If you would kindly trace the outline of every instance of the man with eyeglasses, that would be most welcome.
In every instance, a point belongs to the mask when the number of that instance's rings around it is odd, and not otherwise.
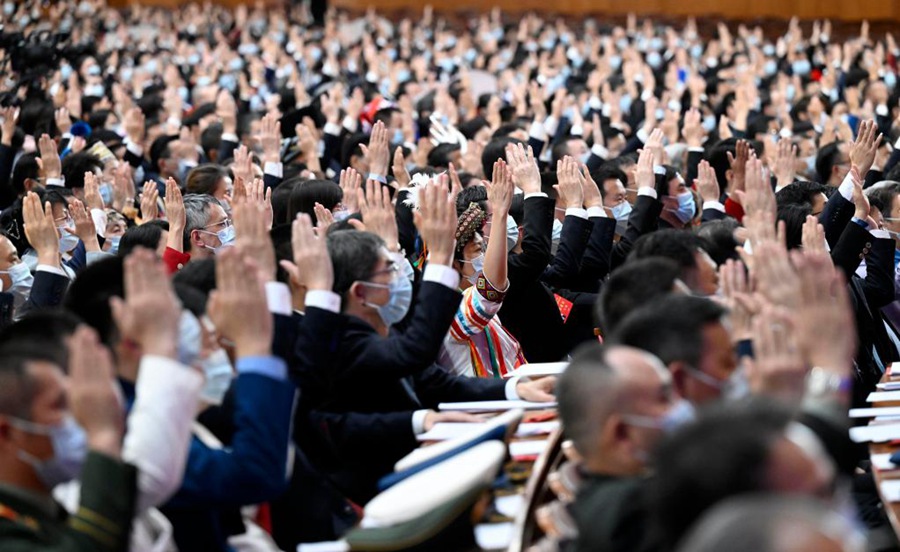
[[[189,194],[183,198],[185,215],[184,248],[192,259],[199,259],[210,258],[223,248],[233,245],[235,234],[231,220],[218,200],[209,195]]]

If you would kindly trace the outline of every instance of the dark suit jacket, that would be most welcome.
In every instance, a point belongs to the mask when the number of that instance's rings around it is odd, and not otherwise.
[[[611,269],[613,270],[624,263],[636,240],[645,234],[655,231],[659,226],[659,216],[662,211],[662,204],[659,200],[649,196],[639,195],[636,200],[628,220],[628,225],[625,233],[613,247],[611,259]]]
[[[553,289],[572,287],[576,282],[580,273],[582,260],[593,230],[593,223],[589,220],[574,216],[566,216],[564,220],[559,243],[556,254],[549,265],[543,273],[542,280]]]
[[[592,217],[592,231],[581,264],[579,276],[570,290],[580,292],[596,293],[599,288],[601,280],[610,272],[612,249],[613,251],[616,226],[616,220],[608,217]]]
[[[710,221],[721,220],[727,217],[727,215],[725,212],[715,209],[703,209],[702,214],[701,222],[706,222]]]
[[[521,253],[508,255],[508,276],[510,287],[498,315],[504,326],[519,342],[523,349],[525,358],[530,362],[546,362],[560,360],[567,352],[562,319],[552,291],[540,280],[550,261],[551,237],[555,206],[552,198],[532,197],[525,201],[524,225],[525,229]]]
[[[834,248],[842,233],[845,227],[851,220],[855,211],[855,207],[853,203],[847,200],[841,195],[839,191],[835,190],[827,202],[822,212],[819,216],[819,221],[824,227],[826,239],[830,247]]]
[[[29,297],[18,311],[16,316],[21,316],[31,311],[46,308],[50,308],[58,306],[62,303],[63,298],[69,284],[69,279],[64,276],[45,271],[36,271],[34,275],[34,279],[31,291]]]
[[[592,552],[596,551],[617,552],[635,552],[641,550],[648,538],[649,512],[646,481],[638,478],[621,478],[599,475],[585,475],[583,482],[577,493],[575,501],[569,506],[569,511],[576,523],[579,535],[567,552]]]

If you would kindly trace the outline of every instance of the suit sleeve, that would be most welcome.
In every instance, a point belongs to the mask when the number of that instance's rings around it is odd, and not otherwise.
[[[68,520],[67,532],[73,537],[66,545],[52,548],[36,546],[28,550],[127,551],[135,505],[137,471],[134,467],[115,460],[105,455],[90,451],[82,469],[81,478],[81,497],[78,509]]]
[[[827,242],[832,248],[837,243],[845,227],[851,220],[855,211],[853,203],[844,198],[839,191],[836,190],[829,199],[819,217],[820,222],[824,228]]]
[[[626,232],[613,247],[611,258],[611,269],[613,270],[624,262],[638,238],[657,229],[658,225],[658,218],[662,210],[662,203],[652,196],[646,195],[638,195],[634,208],[629,217]]]
[[[614,243],[616,224],[614,219],[606,217],[594,217],[590,220],[593,226],[586,250],[582,261],[577,285],[573,287],[574,290],[592,292],[597,290],[601,281],[610,271],[611,254]]]
[[[230,447],[226,449],[213,449],[200,442],[196,437],[192,440],[182,487],[168,505],[175,507],[220,508],[224,505],[237,506],[260,503],[276,497],[287,488],[289,481],[289,455],[292,417],[295,398],[295,389],[292,383],[257,373],[241,373],[233,384],[235,405],[234,418],[236,430]]]
[[[33,310],[55,307],[61,304],[69,282],[68,278],[62,275],[42,270],[37,270],[34,275],[34,279],[31,291],[28,298],[20,310],[20,315]]]
[[[551,240],[555,201],[546,197],[530,197],[524,201],[524,225],[525,229],[522,245],[522,252],[518,254],[510,254],[508,258],[508,278],[511,286],[521,285],[535,281],[539,279],[550,261],[551,253]]]
[[[11,146],[0,144],[0,209],[5,209],[14,203],[17,197],[16,191],[12,188],[11,181],[15,152]]]
[[[398,239],[400,246],[406,253],[408,257],[416,254],[416,239],[418,235],[414,222],[412,209],[404,203],[409,196],[409,190],[403,190],[398,193],[395,208],[395,216],[398,228]]]
[[[872,235],[858,224],[852,223],[846,225],[837,242],[833,247],[831,251],[831,257],[835,267],[840,269],[844,274],[845,278],[849,281],[853,276],[871,245]]]
[[[587,219],[572,215],[567,215],[564,221],[558,249],[549,266],[545,269],[542,280],[553,288],[565,288],[572,287],[579,275],[580,267],[587,245],[592,233],[592,223]]]
[[[455,375],[440,367],[433,365],[414,376],[416,394],[426,408],[436,409],[439,403],[444,402],[476,401],[487,400],[506,400],[505,389],[507,381],[502,379],[473,378]]]

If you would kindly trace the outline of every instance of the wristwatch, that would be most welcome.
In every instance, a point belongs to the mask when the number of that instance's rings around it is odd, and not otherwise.
[[[850,393],[853,381],[851,377],[843,377],[825,368],[819,367],[813,367],[807,376],[806,383],[807,394],[814,396],[825,396],[840,393]]]

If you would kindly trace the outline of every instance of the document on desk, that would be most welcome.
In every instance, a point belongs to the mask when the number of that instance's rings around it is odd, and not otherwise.
[[[900,423],[893,423],[881,425],[873,425],[854,427],[849,430],[850,439],[857,443],[866,442],[882,442],[900,439]]]
[[[900,480],[894,479],[881,481],[880,488],[883,499],[889,502],[900,502]]]
[[[900,401],[900,391],[882,391],[880,392],[873,392],[869,394],[867,398],[867,402],[875,402],[896,401]]]
[[[879,417],[890,416],[900,416],[900,407],[875,407],[873,408],[855,408],[849,410],[849,417],[852,418]]]
[[[880,471],[890,471],[900,469],[900,467],[891,462],[890,459],[893,453],[880,453],[878,454],[871,454],[870,459],[873,467]]]
[[[514,459],[520,457],[527,457],[540,455],[544,451],[548,444],[548,440],[528,440],[524,441],[513,441],[509,443],[509,450],[510,454]]]
[[[543,376],[558,375],[565,371],[569,363],[567,362],[554,362],[550,363],[535,363],[522,365],[516,369],[509,372],[504,375],[504,379],[514,377],[538,377]]]
[[[442,441],[462,437],[468,435],[482,427],[484,423],[438,423],[433,426],[432,429],[417,436],[417,440],[422,442],[435,441]],[[546,422],[520,423],[514,436],[523,437],[548,434],[559,427],[559,421],[550,421]]]
[[[440,403],[437,408],[442,411],[462,411],[479,412],[504,411],[519,408],[527,410],[535,410],[553,408],[557,406],[557,402],[534,402],[522,400],[494,400],[490,401],[480,401]]]

